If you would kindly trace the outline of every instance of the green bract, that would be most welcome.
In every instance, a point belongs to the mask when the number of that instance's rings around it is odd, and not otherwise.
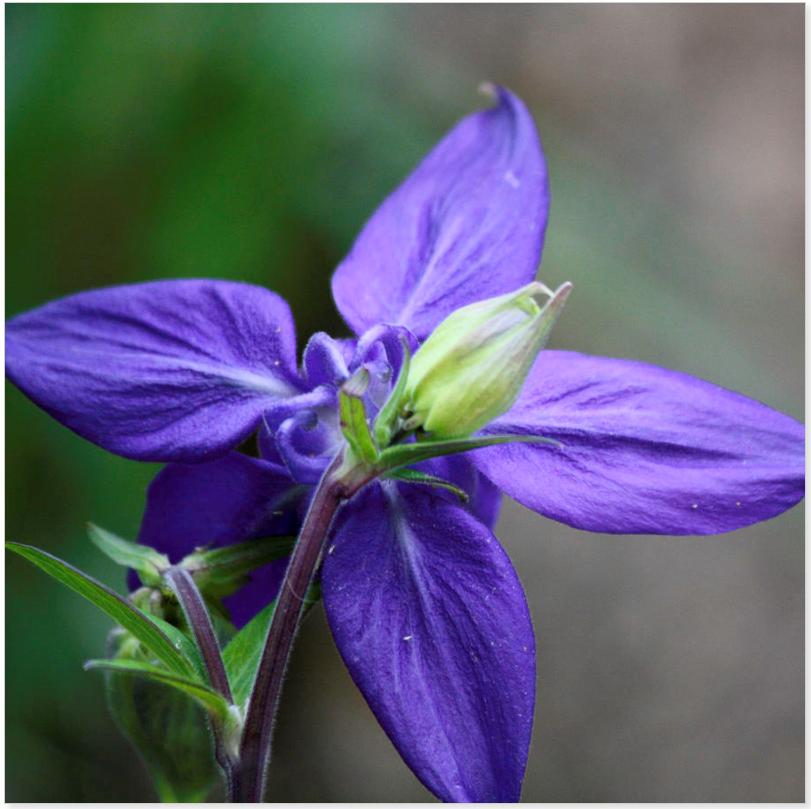
[[[570,283],[563,284],[553,293],[541,283],[533,282],[512,293],[475,303],[455,311],[442,321],[412,359],[405,387],[403,413],[409,428],[420,428],[437,438],[458,438],[471,435],[510,408],[517,398],[538,353],[542,349],[572,287]]]

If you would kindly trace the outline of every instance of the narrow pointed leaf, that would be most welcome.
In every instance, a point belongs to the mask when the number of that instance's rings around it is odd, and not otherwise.
[[[185,637],[189,644],[193,645],[183,633],[171,627],[165,622],[148,615],[135,607],[121,596],[62,560],[33,547],[7,541],[6,547],[39,567],[54,578],[84,597],[99,608],[120,625],[129,631],[162,662],[172,671],[187,676],[196,672],[199,666],[192,662],[196,654],[190,658],[188,645],[182,643],[180,636]],[[167,627],[172,630],[171,634],[167,631]]]
[[[509,442],[532,442],[549,445],[558,448],[562,446],[558,441],[540,436],[524,435],[489,435],[485,436],[476,436],[465,439],[454,439],[438,441],[424,441],[412,443],[395,445],[387,448],[381,454],[381,461],[386,468],[391,469],[412,464],[432,458],[458,453]]]
[[[486,525],[490,530],[494,529],[499,514],[502,497],[501,493],[476,467],[470,459],[476,455],[455,454],[440,457],[423,462],[416,468],[420,471],[452,483],[469,495],[469,502],[464,504],[465,509]],[[435,489],[434,494],[444,490]]]
[[[173,645],[180,653],[182,658],[188,662],[193,670],[196,677],[204,682],[205,673],[204,666],[194,641],[186,633],[159,617],[147,613],[143,613],[147,619],[153,623],[163,634],[167,636]]]
[[[123,539],[89,522],[88,527],[88,533],[91,540],[101,551],[118,564],[137,570],[143,583],[149,586],[156,586],[160,584],[162,577],[162,572],[171,566],[168,557],[149,547]]]
[[[280,535],[260,538],[221,548],[196,552],[185,557],[180,564],[194,576],[195,582],[202,590],[211,585],[226,585],[242,578],[247,574],[269,563],[289,555],[295,543],[295,535]]]
[[[462,503],[467,503],[470,499],[468,494],[462,489],[450,482],[442,479],[438,477],[409,468],[399,468],[387,474],[385,477],[412,483],[419,483],[447,489],[457,495]]]
[[[228,704],[224,698],[207,686],[195,680],[175,674],[157,666],[133,660],[113,660],[95,659],[87,661],[84,665],[85,670],[92,670],[101,669],[119,673],[143,677],[163,683],[183,692],[192,698],[212,714],[223,720],[228,717]]]

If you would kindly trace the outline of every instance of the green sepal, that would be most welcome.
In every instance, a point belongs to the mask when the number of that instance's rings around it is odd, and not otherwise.
[[[95,659],[87,661],[84,665],[85,670],[103,669],[118,673],[143,677],[165,684],[181,691],[193,699],[211,714],[222,721],[227,721],[229,714],[228,704],[224,698],[199,680],[186,677],[170,672],[163,668],[135,660],[115,660]]]
[[[339,394],[339,405],[341,429],[347,441],[360,460],[371,463],[379,459],[379,452],[370,433],[362,398],[368,389],[370,378],[368,369],[362,367],[342,385]]]
[[[435,487],[439,487],[447,489],[457,495],[462,503],[469,503],[469,495],[462,489],[450,482],[429,474],[424,473],[407,467],[400,467],[388,473],[383,477],[414,483],[426,484]]]
[[[148,586],[157,586],[161,584],[163,571],[169,568],[171,564],[168,557],[149,547],[132,542],[119,537],[89,522],[87,528],[90,539],[101,551],[118,564],[135,569],[138,573],[143,583]]]
[[[510,442],[532,442],[546,444],[562,449],[563,444],[555,440],[539,436],[515,435],[486,435],[463,439],[454,439],[435,441],[425,440],[411,443],[394,445],[382,450],[379,466],[383,468],[392,469],[417,463],[432,458]]]
[[[401,334],[400,339],[404,349],[403,360],[395,386],[377,416],[373,428],[373,437],[378,447],[388,447],[393,434],[395,426],[399,417],[411,361],[411,354],[408,342]]]
[[[173,672],[186,676],[198,674],[202,667],[196,648],[192,640],[182,632],[159,618],[148,615],[125,599],[96,580],[56,557],[34,547],[12,542],[6,542],[6,548],[20,555],[39,567],[51,576],[87,599],[133,635]]]
[[[245,582],[247,574],[271,562],[289,555],[295,544],[295,536],[281,535],[255,539],[249,541],[211,550],[199,550],[185,557],[179,564],[191,573],[198,588],[207,596],[225,597]]]
[[[275,600],[259,613],[235,635],[223,651],[223,660],[228,676],[234,702],[237,705],[243,705],[250,695],[276,603]],[[307,591],[304,601],[304,615],[321,597],[321,582],[314,582]]]

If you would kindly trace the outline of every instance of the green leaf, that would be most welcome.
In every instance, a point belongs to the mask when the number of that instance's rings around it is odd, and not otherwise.
[[[118,564],[135,569],[139,574],[144,584],[148,586],[160,586],[162,577],[162,572],[170,566],[169,558],[150,547],[132,542],[119,537],[89,522],[88,531],[91,540],[101,551]]]
[[[401,334],[400,339],[404,349],[403,362],[395,386],[378,414],[373,427],[373,437],[378,447],[384,447],[388,446],[392,436],[395,424],[398,418],[406,385],[411,360],[411,356],[408,342]]]
[[[250,694],[257,666],[259,662],[276,602],[273,601],[259,613],[235,635],[223,651],[223,659],[228,675],[234,703],[241,706]]]
[[[454,439],[435,441],[425,440],[412,443],[392,445],[381,452],[379,465],[390,470],[409,465],[435,457],[473,450],[484,447],[510,442],[531,442],[547,444],[561,449],[563,445],[558,441],[540,436],[514,435],[484,435],[463,439]]]
[[[361,368],[342,385],[339,395],[339,402],[341,429],[347,441],[360,459],[367,462],[375,462],[379,456],[379,452],[370,433],[362,398],[369,386],[369,371],[365,368]]]
[[[85,670],[102,669],[125,674],[140,676],[163,683],[179,690],[191,697],[213,715],[224,721],[228,716],[228,704],[225,699],[207,686],[195,680],[173,673],[154,665],[133,660],[114,660],[97,659],[87,661],[84,665]]]
[[[467,503],[470,499],[468,494],[462,489],[450,482],[432,475],[428,474],[409,468],[403,467],[392,471],[386,474],[384,477],[408,482],[424,484],[447,489],[457,495],[462,503]]]
[[[198,656],[191,640],[181,632],[162,620],[146,614],[131,604],[121,596],[67,563],[45,552],[30,546],[6,541],[6,548],[22,556],[62,583],[81,595],[102,610],[117,623],[129,631],[162,662],[172,671],[182,675],[195,675],[202,665],[194,660]],[[190,658],[189,644],[195,650]]]
[[[180,566],[188,570],[193,576],[198,587],[202,590],[230,585],[241,580],[245,575],[262,566],[290,554],[295,544],[296,536],[280,535],[261,538],[212,550],[197,551],[187,556],[180,562]]]
[[[274,601],[259,613],[237,633],[223,651],[223,660],[228,675],[234,702],[241,706],[250,695],[256,672],[263,650],[276,602]],[[315,582],[310,586],[305,597],[305,614],[321,597],[321,589],[320,582]]]
[[[141,613],[168,637],[174,648],[178,650],[183,659],[188,662],[197,678],[201,681],[205,682],[205,669],[197,647],[192,638],[183,631],[158,616],[143,612]]]

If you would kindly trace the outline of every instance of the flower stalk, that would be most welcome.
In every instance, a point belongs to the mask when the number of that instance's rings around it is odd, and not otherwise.
[[[239,753],[239,770],[229,802],[261,802],[271,754],[271,733],[283,679],[296,633],[305,605],[305,595],[314,578],[334,515],[341,504],[378,473],[370,471],[365,472],[344,456],[352,454],[348,447],[344,454],[337,456],[326,470],[314,493],[281,587],[249,701]]]
[[[237,799],[237,785],[240,781],[237,751],[232,741],[238,730],[238,723],[234,722],[234,710],[233,699],[228,678],[209,614],[201,594],[188,570],[180,566],[173,566],[164,573],[165,580],[176,596],[182,608],[201,656],[209,685],[225,699],[229,706],[229,716],[223,720],[210,714],[215,757],[226,778],[228,799],[231,803]]]

